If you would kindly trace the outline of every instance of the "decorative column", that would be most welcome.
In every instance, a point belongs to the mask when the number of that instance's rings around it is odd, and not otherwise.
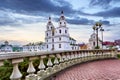
[[[73,59],[74,57],[73,52],[70,52],[69,54],[70,62],[69,60],[70,65],[73,65]]]
[[[79,55],[77,51],[75,52],[76,54],[76,64],[79,63]]]
[[[68,60],[67,61],[67,66],[70,66],[71,64],[71,57],[69,51],[66,55],[66,56]]]
[[[79,64],[81,61],[81,52],[80,51],[78,52],[79,58]]]
[[[26,76],[26,80],[37,80],[38,76],[35,74],[34,74],[36,70],[35,69],[33,65],[33,60],[34,60],[38,57],[29,57],[29,65],[27,70],[28,71],[26,72],[30,74]]]
[[[46,69],[47,75],[49,75],[53,73],[53,66],[52,68],[53,64],[51,60],[52,57],[54,57],[54,55],[48,55],[48,59],[47,64],[48,68]]]
[[[38,68],[41,70],[37,72],[37,74],[39,78],[40,79],[46,75],[45,69],[46,67],[44,63],[44,60],[43,59],[47,57],[45,56],[40,56],[40,62]]]
[[[10,77],[11,80],[21,80],[22,75],[18,67],[18,64],[21,62],[23,62],[23,59],[21,58],[15,58],[17,59],[12,59],[13,69],[12,73]]]
[[[67,66],[67,60],[68,62],[67,54],[66,53],[62,53],[62,55],[64,59],[64,63],[63,64],[65,69]]]
[[[55,72],[59,70],[60,70],[58,58],[60,56],[56,54],[55,56],[53,69],[54,69],[54,73]]]
[[[63,53],[60,53],[59,56],[60,60],[60,64],[59,65],[61,70],[64,69],[64,62],[65,62]]]

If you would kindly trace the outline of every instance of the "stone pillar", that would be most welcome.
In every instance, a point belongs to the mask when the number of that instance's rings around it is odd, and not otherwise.
[[[46,69],[45,63],[44,65],[44,60],[43,59],[47,57],[45,56],[40,56],[39,60],[40,58],[40,62],[38,68],[41,70],[37,72],[37,74],[40,80],[41,78],[42,80],[42,76],[43,78],[46,74],[45,67]]]
[[[35,69],[33,64],[33,60],[34,60],[38,57],[30,57],[29,60],[29,65],[27,70],[27,74],[28,73],[30,74],[26,76],[26,80],[37,80],[38,76],[35,74],[34,74],[36,70]]]
[[[61,70],[64,69],[64,58],[62,52],[60,55],[59,53],[59,57],[60,61],[59,59],[60,63],[59,65]]]
[[[11,80],[21,80],[22,75],[18,67],[18,64],[21,62],[23,62],[23,59],[21,58],[15,58],[17,59],[12,59],[13,69],[12,73],[10,77]]]
[[[60,70],[59,62],[58,59],[59,55],[56,54],[55,56],[53,70],[54,68],[54,72],[56,72]]]
[[[47,64],[48,68],[46,69],[47,75],[49,75],[53,73],[53,66],[52,68],[53,64],[51,60],[52,57],[54,57],[54,55],[49,55],[48,58]]]

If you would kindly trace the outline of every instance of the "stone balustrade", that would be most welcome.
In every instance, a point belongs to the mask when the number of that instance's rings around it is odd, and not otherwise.
[[[117,51],[118,50],[113,49],[111,50],[81,50],[75,51],[77,50],[73,51],[58,51],[42,52],[22,52],[16,53],[18,52],[14,53],[0,53],[0,66],[2,66],[5,60],[10,60],[13,66],[13,70],[10,77],[11,80],[21,80],[22,76],[22,74],[19,68],[19,63],[23,62],[24,60],[24,58],[28,58],[29,62],[29,63],[28,67],[26,71],[28,74],[27,76],[26,74],[25,80],[43,80],[50,77],[58,72],[59,72],[71,66],[82,63],[83,62],[96,60],[101,59],[114,58],[118,58],[116,57]],[[39,59],[39,63],[38,68],[40,70],[36,70],[33,64],[33,61],[37,59]],[[45,58],[47,59],[47,63],[45,63]]]

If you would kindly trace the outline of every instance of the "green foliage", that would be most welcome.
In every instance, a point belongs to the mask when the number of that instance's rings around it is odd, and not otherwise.
[[[4,66],[1,66],[0,69],[0,80],[9,80],[10,74],[11,76],[12,70],[13,68],[11,63],[9,62],[11,61],[5,60],[4,62]]]
[[[11,74],[13,69],[13,67],[10,60],[5,60],[4,62],[4,66],[1,66],[0,69],[0,80],[9,80]],[[23,76],[22,75],[22,79],[25,79],[25,76],[28,75],[27,70],[29,63],[29,59],[28,58],[24,58],[24,61],[20,63],[19,64],[19,68]],[[38,66],[40,62],[40,61],[41,60],[37,59],[33,61],[33,64],[37,72],[38,70],[39,72]],[[47,65],[48,57],[47,57],[45,58],[44,59],[44,63],[46,67]],[[53,58],[52,59],[51,58],[52,64],[55,58]]]
[[[98,46],[96,46],[95,49],[100,49],[100,47]]]
[[[117,58],[119,58],[120,60],[120,54],[117,54]]]

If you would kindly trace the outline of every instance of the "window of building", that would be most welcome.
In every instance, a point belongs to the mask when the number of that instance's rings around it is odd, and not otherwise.
[[[59,44],[59,48],[61,48],[61,44]]]
[[[47,35],[48,37],[48,32]]]
[[[74,50],[74,47],[72,47],[72,50]]]
[[[54,48],[54,44],[53,43],[52,48]]]
[[[54,39],[52,39],[52,42],[54,42]]]
[[[52,32],[52,36],[54,36],[54,32]]]
[[[65,30],[65,33],[67,33],[67,30]]]
[[[59,30],[59,33],[61,33],[61,30]]]
[[[48,44],[47,47],[48,49]]]
[[[93,42],[93,46],[95,46],[95,42]]]
[[[48,43],[48,40],[47,41]]]
[[[60,23],[61,25],[61,22]]]
[[[61,41],[61,37],[59,37],[59,41]]]
[[[52,50],[54,50],[54,43],[52,46]]]

